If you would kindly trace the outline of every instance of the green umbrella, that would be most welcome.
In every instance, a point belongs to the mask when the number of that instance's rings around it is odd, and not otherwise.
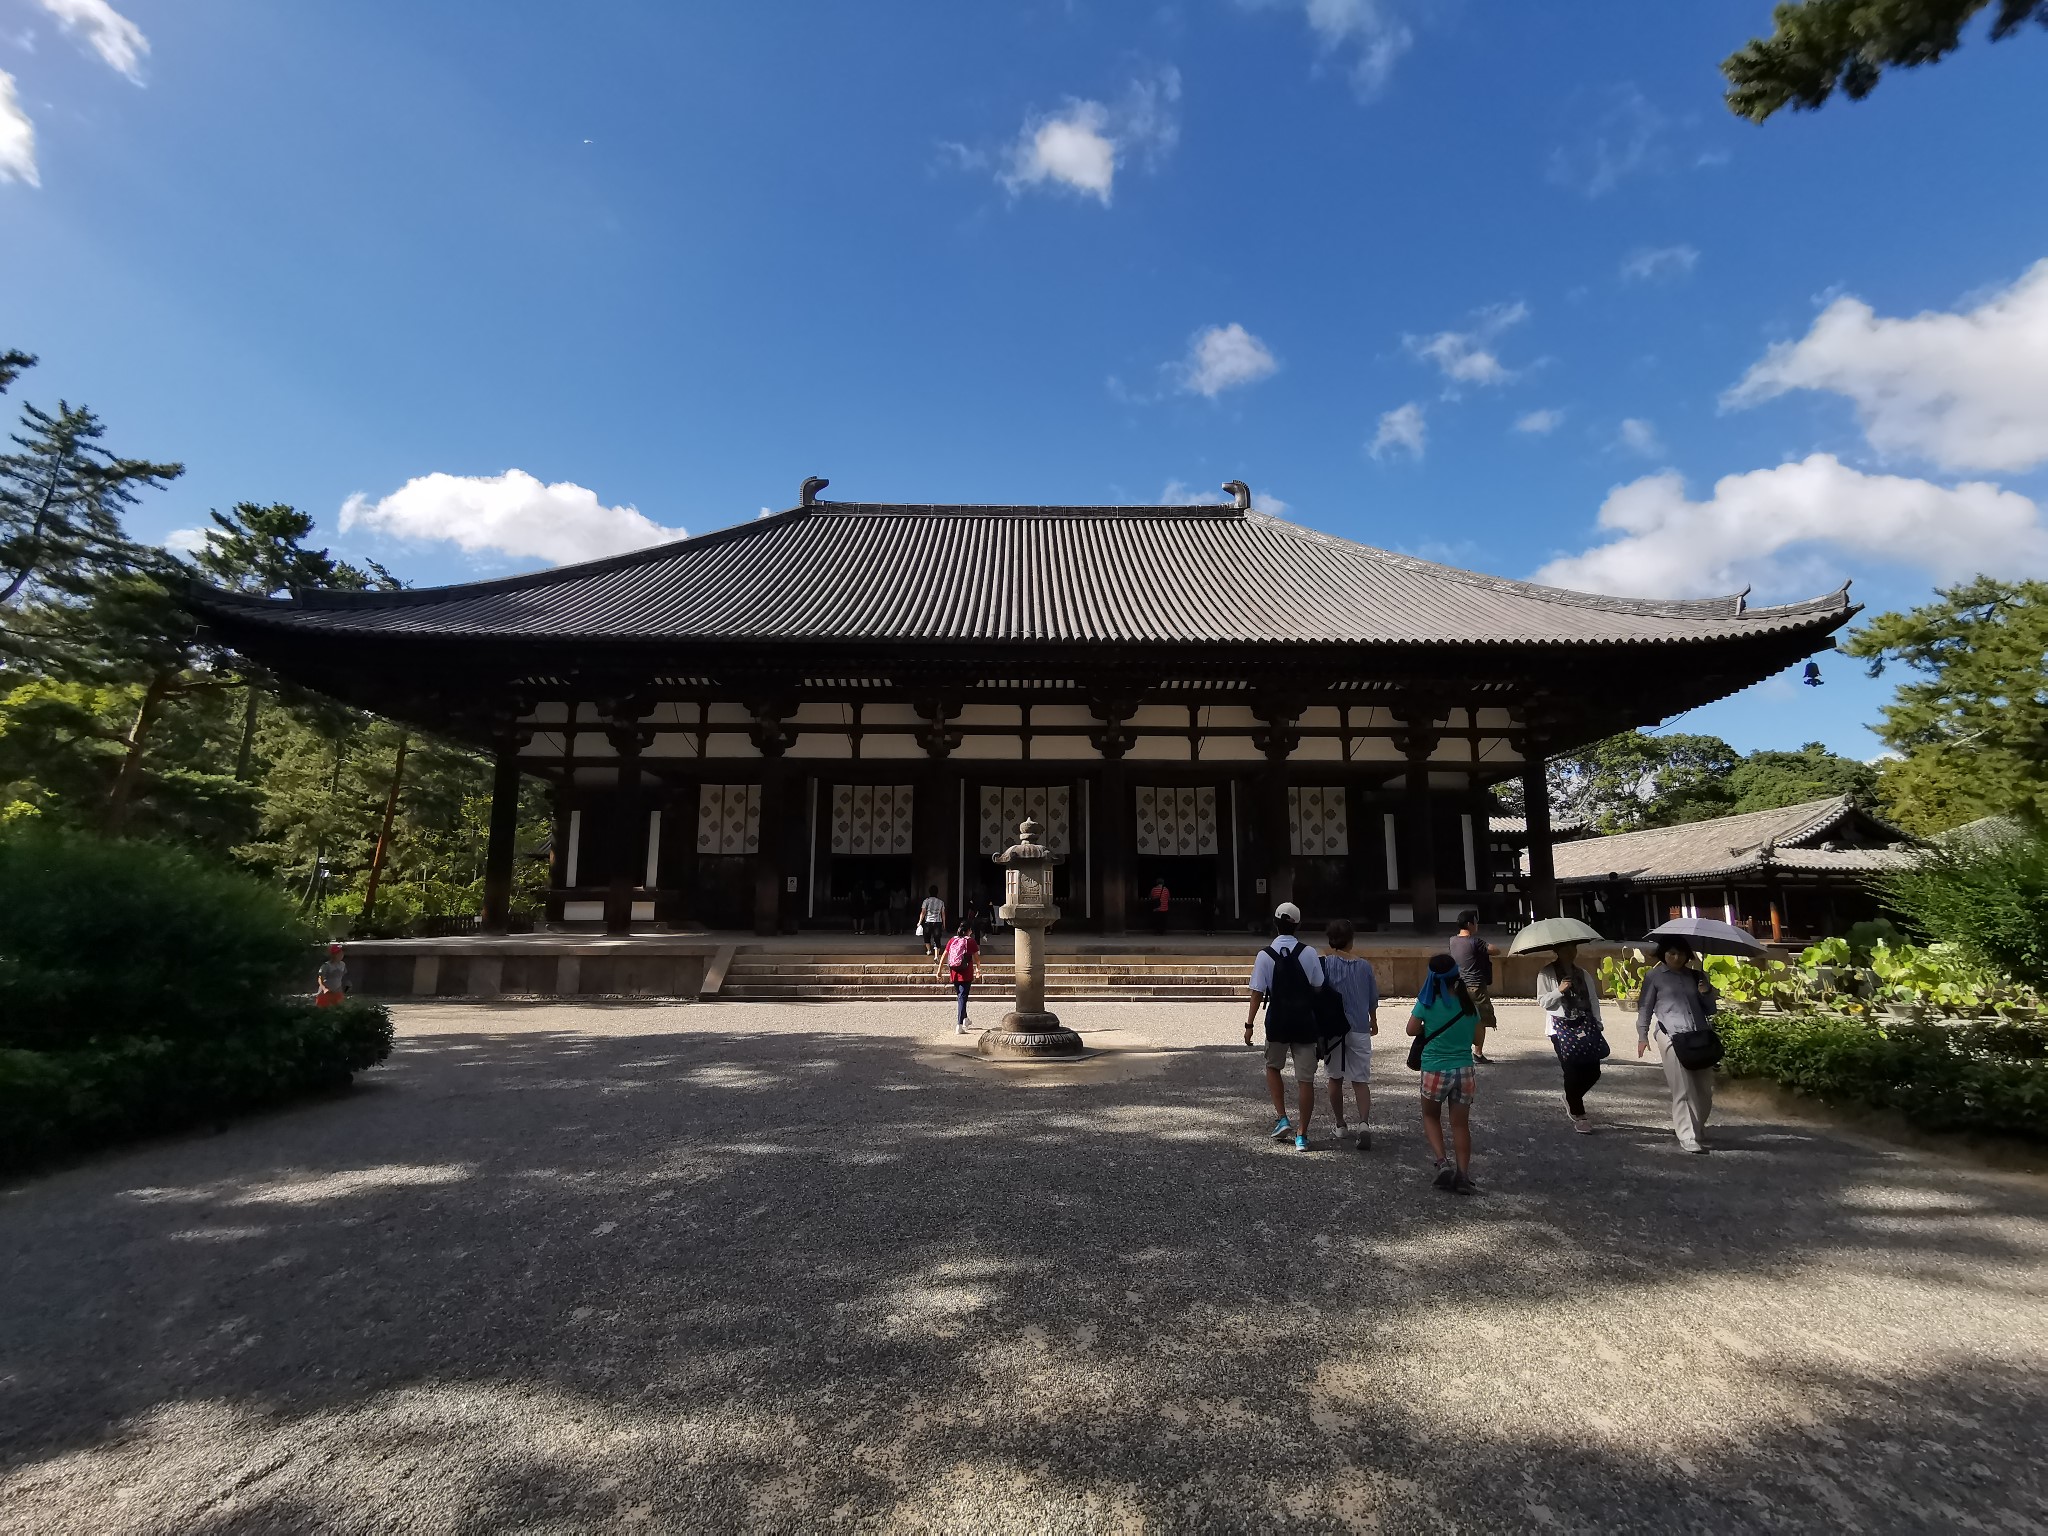
[[[1510,946],[1510,953],[1516,954],[1555,949],[1561,945],[1589,942],[1604,942],[1603,936],[1595,929],[1578,920],[1566,918],[1550,918],[1531,923],[1516,934]]]

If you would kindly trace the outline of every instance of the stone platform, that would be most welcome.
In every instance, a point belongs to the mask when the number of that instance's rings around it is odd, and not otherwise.
[[[800,934],[766,938],[740,933],[599,935],[546,934],[354,941],[346,946],[354,992],[376,998],[560,998],[653,997],[729,1002],[929,1001],[942,987],[916,939],[905,935]],[[1253,935],[1173,935],[1157,938],[1053,934],[1047,940],[1047,998],[1062,1001],[1207,1001],[1242,999],[1252,960],[1265,940]],[[1443,949],[1446,938],[1361,934],[1352,951],[1374,961],[1386,996],[1413,996],[1423,980],[1428,956]],[[1013,989],[1009,937],[998,932],[985,947],[976,997],[993,999]],[[1548,956],[1507,956],[1496,957],[1496,997],[1533,997],[1535,975]],[[1581,960],[1592,966],[1624,945],[1587,945]],[[1489,936],[1504,952],[1506,935]]]

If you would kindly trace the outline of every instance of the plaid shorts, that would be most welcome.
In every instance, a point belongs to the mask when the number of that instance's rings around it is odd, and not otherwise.
[[[1458,1070],[1425,1072],[1421,1075],[1420,1088],[1422,1099],[1444,1103],[1470,1103],[1476,1094],[1476,1069],[1469,1066]]]

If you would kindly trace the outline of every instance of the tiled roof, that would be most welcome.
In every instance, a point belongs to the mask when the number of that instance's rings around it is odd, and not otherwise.
[[[1888,847],[1821,848],[1829,834],[1847,826],[1862,832],[1873,826],[1890,842],[1904,840],[1904,834],[1877,821],[1845,797],[1837,796],[1781,808],[1559,844],[1554,850],[1554,866],[1560,883],[1601,881],[1611,873],[1640,884],[1721,878],[1759,870],[1768,862],[1789,869],[1857,873],[1898,866],[1909,854]]]
[[[1788,607],[1748,608],[1740,596],[1680,602],[1595,596],[1476,574],[1335,538],[1258,512],[1232,507],[974,507],[817,502],[747,524],[610,559],[508,579],[395,593],[317,593],[298,600],[255,599],[206,590],[193,597],[195,608],[240,621],[338,633],[665,640],[994,641],[1274,644],[1524,643],[1663,644],[1794,631],[1825,635],[1852,613],[1846,590]]]

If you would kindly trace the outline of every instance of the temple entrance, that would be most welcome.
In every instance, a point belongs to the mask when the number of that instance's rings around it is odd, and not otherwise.
[[[868,932],[908,932],[924,892],[916,887],[912,846],[916,792],[911,784],[841,784],[830,786],[829,813],[822,868],[823,882],[816,896],[815,917],[852,927],[858,917]]]
[[[1133,849],[1127,922],[1135,932],[1212,931],[1217,927],[1228,874],[1218,829],[1216,788],[1209,785],[1134,787]],[[1167,914],[1162,917],[1151,893],[1161,880],[1170,894]]]
[[[978,794],[976,855],[966,859],[964,900],[982,900],[992,914],[1005,900],[1003,870],[992,860],[1016,841],[1020,824],[1028,815],[1040,822],[1042,842],[1063,860],[1051,868],[1053,901],[1075,917],[1075,880],[1079,878],[1073,856],[1072,789],[1066,784],[1027,786],[981,785]]]

